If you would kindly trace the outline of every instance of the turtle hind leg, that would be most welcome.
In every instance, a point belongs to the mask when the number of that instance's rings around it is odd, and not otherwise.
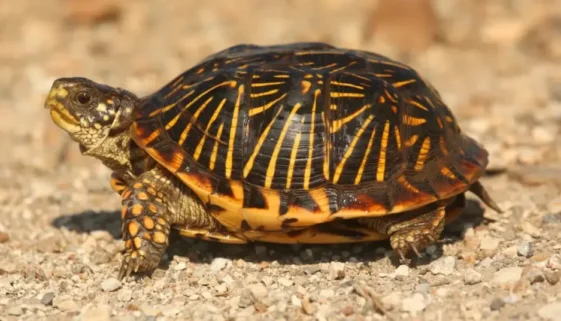
[[[410,212],[388,215],[383,217],[373,218],[359,218],[358,222],[378,232],[389,236],[392,249],[399,255],[400,262],[404,264],[409,264],[410,260],[406,258],[412,251],[417,257],[422,257],[422,251],[429,246],[437,243],[444,228],[446,213],[446,208],[445,204],[436,203]]]

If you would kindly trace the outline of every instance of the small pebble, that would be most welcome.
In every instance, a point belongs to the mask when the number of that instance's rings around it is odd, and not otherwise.
[[[44,305],[52,305],[53,301],[54,297],[55,299],[55,294],[52,292],[48,292],[44,294],[40,300],[40,303]]]
[[[426,308],[427,304],[425,297],[420,293],[415,293],[411,296],[406,298],[402,300],[401,310],[413,314],[415,314],[419,312],[424,310]]]
[[[104,280],[101,285],[102,289],[106,292],[110,292],[115,291],[121,287],[121,282],[115,278],[109,278],[105,280]]]
[[[128,289],[122,289],[117,295],[117,299],[122,302],[128,302],[132,300],[132,290]]]
[[[534,254],[533,247],[531,243],[527,241],[522,241],[519,245],[517,249],[517,254],[520,256],[528,258],[532,256]]]
[[[456,263],[456,258],[452,256],[447,256],[442,258],[441,258],[431,263],[430,269],[431,273],[435,275],[439,274],[448,275],[452,274],[454,271]]]
[[[381,300],[384,306],[385,306],[388,308],[392,308],[396,306],[401,302],[401,298],[399,293],[395,292],[391,292],[391,293],[383,297]]]
[[[535,267],[529,267],[525,272],[525,278],[532,284],[542,282],[546,281],[545,280],[545,276],[544,274],[539,268]]]
[[[423,282],[425,283],[421,283],[416,286],[415,289],[416,292],[425,293],[429,293],[431,287],[429,283]]]
[[[267,297],[268,293],[268,289],[267,288],[264,284],[260,283],[256,283],[248,286],[247,287],[247,288],[255,300],[261,300]]]
[[[179,262],[176,266],[175,264],[174,270],[179,271],[181,271],[187,268],[185,267],[187,266],[185,262]]]
[[[558,283],[561,277],[561,271],[553,272],[548,271],[545,273],[545,277],[549,284],[554,285]]]
[[[79,308],[76,302],[72,300],[66,300],[62,301],[57,304],[57,308],[62,311],[68,312],[73,311],[78,311],[79,309]]]
[[[500,286],[511,285],[519,281],[522,275],[523,268],[519,267],[508,267],[500,270],[495,273],[491,283],[496,284],[494,285]]]
[[[322,298],[328,299],[332,298],[335,294],[334,290],[330,289],[321,289],[319,293],[319,296]]]
[[[238,303],[238,307],[242,308],[246,308],[251,305],[253,304],[253,298],[251,292],[247,289],[246,289],[241,292],[240,298]]]
[[[464,273],[464,283],[468,285],[473,285],[481,282],[482,280],[482,275],[478,272],[473,269],[467,269]]]
[[[213,259],[210,265],[210,270],[214,272],[217,272],[225,268],[226,268],[227,265],[231,264],[231,260],[224,258],[216,257],[218,258]]]
[[[499,298],[496,298],[491,301],[490,308],[492,311],[496,311],[501,309],[505,304],[504,300],[503,300]]]
[[[395,270],[394,275],[397,276],[405,277],[409,276],[410,270],[408,266],[403,264],[402,264]]]
[[[554,270],[561,270],[561,255],[557,254],[555,254],[550,257],[547,263],[547,267]]]
[[[289,279],[285,278],[279,278],[278,280],[279,284],[284,285],[282,286],[288,287],[292,285],[293,285],[293,281]]]
[[[111,319],[111,308],[107,305],[99,305],[101,306],[93,307],[86,307],[81,311],[80,316],[79,315],[81,321],[110,321]]]
[[[345,264],[341,262],[330,262],[328,270],[329,270],[329,274],[332,279],[340,279],[344,277],[345,275],[344,268],[345,270]]]
[[[23,307],[18,306],[14,306],[16,307],[9,308],[7,312],[8,312],[8,315],[17,316],[21,316],[24,312],[22,308]]]
[[[556,301],[543,306],[542,307],[538,309],[538,314],[542,319],[552,321],[561,321],[561,301]]]
[[[542,236],[540,229],[539,229],[529,222],[528,221],[524,221],[521,225],[522,230],[530,236],[538,238],[538,237]]]
[[[490,236],[486,236],[481,239],[480,248],[482,250],[493,251],[497,249],[500,243],[500,240],[496,238]]]

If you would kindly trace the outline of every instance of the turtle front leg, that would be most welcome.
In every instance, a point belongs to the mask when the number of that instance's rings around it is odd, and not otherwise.
[[[144,272],[151,273],[157,268],[168,245],[170,228],[169,196],[163,192],[161,186],[157,187],[154,173],[148,172],[139,177],[133,184],[122,191],[122,232],[125,243],[125,251],[118,278],[122,279],[136,272]]]
[[[386,216],[377,218],[360,218],[359,222],[379,233],[384,234],[389,236],[392,249],[399,255],[400,262],[404,264],[409,264],[410,260],[405,257],[411,252],[420,257],[422,256],[421,252],[427,247],[436,243],[440,236],[445,224],[446,208],[445,204],[435,204],[421,211],[414,211]]]
[[[125,251],[118,277],[122,279],[134,273],[152,273],[158,266],[165,251],[169,244],[169,235],[171,227],[175,225],[185,228],[198,228],[207,231],[215,231],[219,225],[209,213],[207,209],[195,194],[184,185],[179,179],[161,167],[156,167],[138,177],[122,191],[122,232],[125,243]]]

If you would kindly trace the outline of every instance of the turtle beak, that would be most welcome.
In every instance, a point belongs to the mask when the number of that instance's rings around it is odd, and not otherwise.
[[[80,122],[65,106],[69,92],[65,83],[63,80],[56,80],[53,85],[46,99],[44,107],[45,108],[50,110],[50,114],[53,121],[58,127],[70,133],[78,132],[81,130],[80,126]]]

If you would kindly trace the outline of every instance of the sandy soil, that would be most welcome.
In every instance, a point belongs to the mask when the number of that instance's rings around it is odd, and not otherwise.
[[[561,51],[561,0],[435,0],[433,13],[416,0],[401,0],[375,11],[377,1],[328,0],[304,1],[231,1],[157,0],[151,1],[11,0],[0,1],[0,320],[418,320],[561,320]],[[296,41],[327,41],[340,46],[382,52],[412,65],[437,87],[458,118],[462,129],[478,139],[491,153],[490,171],[482,181],[506,213],[498,215],[472,199],[462,220],[446,229],[446,244],[428,249],[427,258],[413,267],[397,266],[387,243],[322,246],[286,246],[263,244],[232,246],[176,239],[152,279],[138,279],[123,283],[114,279],[121,259],[119,200],[108,186],[109,172],[95,161],[80,156],[75,145],[51,124],[42,106],[53,79],[64,76],[85,76],[144,95],[154,90],[208,54],[237,43],[283,43]],[[417,9],[404,10],[403,1]]]

